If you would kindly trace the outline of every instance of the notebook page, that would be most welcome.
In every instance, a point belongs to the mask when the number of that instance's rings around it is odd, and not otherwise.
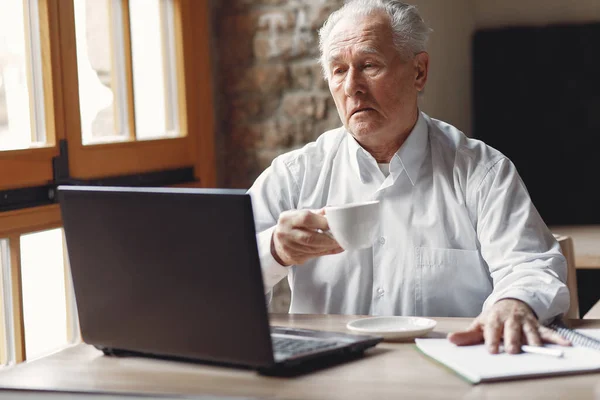
[[[564,356],[560,358],[543,355],[524,353],[513,355],[505,353],[494,355],[490,354],[484,345],[464,346],[457,346],[451,343],[446,339],[415,339],[416,345],[422,352],[457,372],[471,382],[476,383],[493,380],[502,380],[538,376],[600,370],[600,352],[580,347],[564,347],[547,345],[550,347],[560,347],[564,352]]]

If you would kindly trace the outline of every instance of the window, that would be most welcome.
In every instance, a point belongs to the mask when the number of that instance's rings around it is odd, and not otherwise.
[[[41,34],[49,31],[48,15],[45,2],[18,0],[0,0],[0,96],[0,172],[0,188],[38,185],[52,180],[52,157],[57,156],[54,121],[47,109],[51,105],[48,91],[53,92],[51,66],[44,62],[44,56],[50,56],[49,39]]]
[[[28,359],[32,359],[50,352],[68,343],[68,332],[65,263],[62,229],[55,229],[21,235],[19,239],[20,243],[21,278],[23,307],[23,321],[25,336],[25,353]]]
[[[41,55],[39,47],[39,21],[36,3],[27,4],[20,1],[1,0],[2,13],[0,15],[0,150],[26,149],[33,147],[41,147],[46,145],[45,123],[43,119],[44,109],[42,102],[35,102],[38,98],[43,100],[43,92],[41,70]]]
[[[186,135],[179,128],[177,88],[177,72],[172,2],[156,0],[132,0],[128,2],[115,2],[111,0],[74,0],[74,10],[79,100],[82,144],[87,145],[105,143],[176,137]]]
[[[138,174],[150,171],[175,170],[192,166],[197,158],[196,136],[188,134],[186,107],[178,105],[186,103],[186,77],[184,66],[182,31],[182,7],[188,7],[196,2],[157,0],[76,0],[72,2],[60,2],[60,15],[72,23],[61,23],[60,28],[63,48],[74,48],[78,50],[65,55],[63,69],[66,75],[78,78],[64,81],[65,93],[64,100],[66,109],[80,111],[69,114],[67,137],[69,160],[69,173],[74,178],[88,180],[109,176]]]
[[[172,185],[215,186],[212,110],[208,34],[208,2],[189,0],[0,0],[0,168],[0,364],[8,364],[34,358],[77,338],[76,318],[59,208],[53,196],[57,184]]]
[[[180,136],[179,122],[176,72],[177,68],[174,62],[176,58],[172,3],[156,0],[130,0],[129,8],[131,39],[134,103],[135,125],[138,139],[150,139],[164,137]]]

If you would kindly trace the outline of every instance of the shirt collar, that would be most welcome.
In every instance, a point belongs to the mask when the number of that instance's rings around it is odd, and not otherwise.
[[[360,145],[352,135],[347,131],[346,131],[349,155],[349,158],[352,168],[359,177],[364,184],[365,180],[361,172],[361,163],[359,162],[359,158],[362,154],[366,152]]]
[[[428,139],[428,127],[424,112],[420,112],[417,121],[404,143],[396,153],[392,159],[390,167],[395,163],[394,158],[398,160],[403,169],[407,172],[407,176],[414,187],[417,180],[419,171],[425,156]],[[360,145],[348,131],[348,149],[350,158],[351,167],[358,175],[363,183],[364,181],[365,167],[363,163],[359,162],[359,157],[370,156]]]
[[[418,174],[426,154],[428,138],[428,127],[427,122],[423,113],[419,112],[418,120],[413,129],[403,144],[393,157],[397,157],[403,166],[413,186],[414,186],[418,178]]]

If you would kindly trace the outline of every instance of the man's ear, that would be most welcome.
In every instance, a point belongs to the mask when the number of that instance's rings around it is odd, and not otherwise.
[[[414,59],[415,75],[415,87],[419,93],[424,90],[428,75],[429,56],[427,52],[422,52],[415,55]]]

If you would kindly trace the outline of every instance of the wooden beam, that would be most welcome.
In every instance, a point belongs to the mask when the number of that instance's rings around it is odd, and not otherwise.
[[[62,223],[60,211],[58,204],[35,207],[3,212],[0,213],[0,238],[45,230],[61,227]]]
[[[23,300],[20,245],[20,236],[17,235],[9,237],[11,283],[12,305],[12,321],[14,338],[15,360],[18,363],[25,361],[26,357],[26,349],[24,323]]]
[[[196,150],[195,173],[202,187],[215,187],[217,183],[215,148],[215,131],[211,60],[212,60],[210,39],[211,35],[210,20],[210,8],[208,0],[175,0],[174,5],[175,23],[178,60],[184,59],[183,71],[177,71],[184,76],[184,86],[178,88],[180,101],[185,101],[185,114],[181,114],[181,126],[185,128],[188,135],[196,138],[195,146]]]

